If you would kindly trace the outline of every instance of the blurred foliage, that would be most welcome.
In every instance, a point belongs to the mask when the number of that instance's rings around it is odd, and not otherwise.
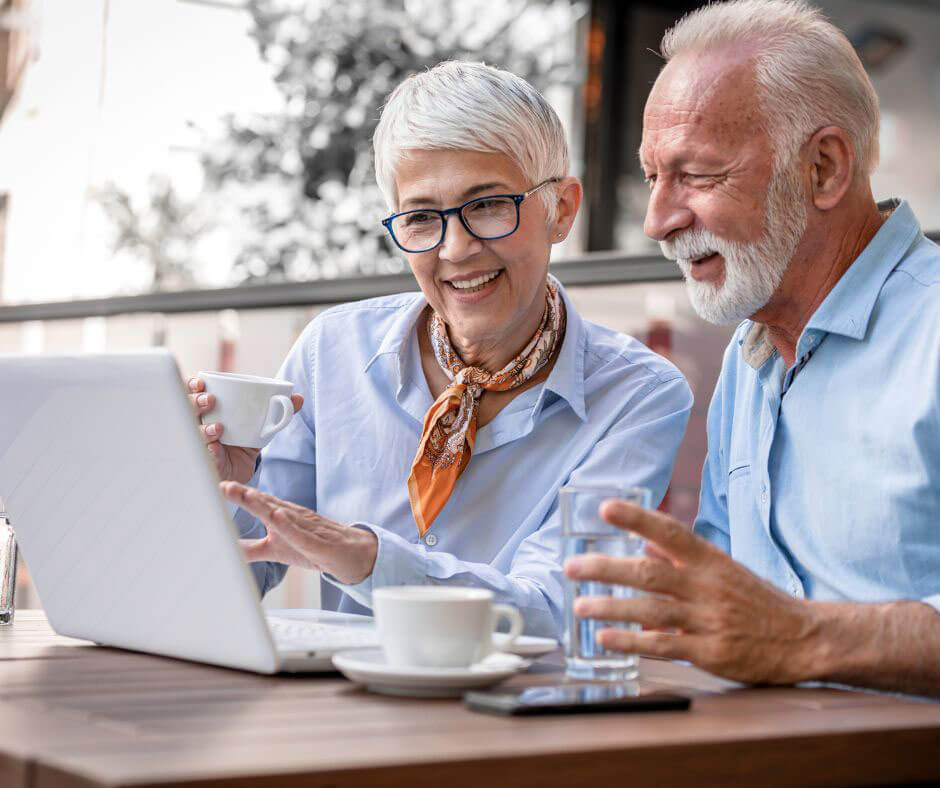
[[[284,99],[283,110],[277,114],[226,117],[219,137],[208,140],[201,159],[204,178],[203,205],[212,205],[218,229],[228,234],[233,250],[231,282],[287,281],[403,271],[404,263],[379,224],[388,209],[373,179],[371,140],[385,96],[405,77],[448,59],[480,60],[518,73],[541,89],[573,82],[576,76],[572,56],[576,22],[587,4],[574,0],[262,0],[247,1],[253,24],[251,33]],[[185,275],[186,263],[167,255],[167,247],[143,231],[143,225],[163,227],[171,239],[184,238],[195,228],[178,211],[179,206],[155,193],[147,210],[168,211],[160,220],[134,221],[128,201],[112,194],[104,206],[119,229],[122,245],[135,244],[150,256],[157,288],[172,274]]]
[[[93,197],[105,211],[114,226],[115,232],[113,250],[116,254],[129,253],[148,262],[152,274],[150,289],[154,291],[175,290],[192,287],[197,283],[191,265],[193,246],[213,225],[199,202],[189,202],[180,197],[168,178],[156,175],[149,182],[147,205],[135,206],[127,193],[111,183],[95,191]]]

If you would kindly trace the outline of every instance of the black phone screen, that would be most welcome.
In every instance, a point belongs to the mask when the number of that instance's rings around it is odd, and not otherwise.
[[[475,710],[501,714],[536,714],[619,711],[684,710],[690,707],[691,699],[685,696],[653,691],[640,691],[636,684],[600,684],[578,685],[534,686],[517,692],[494,690],[465,693],[464,699],[467,706]]]

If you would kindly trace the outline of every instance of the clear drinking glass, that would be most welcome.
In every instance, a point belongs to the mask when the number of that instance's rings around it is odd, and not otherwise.
[[[560,489],[563,549],[564,558],[587,553],[599,553],[610,556],[627,557],[643,554],[646,540],[601,520],[598,510],[603,501],[613,498],[622,499],[649,509],[651,502],[651,491],[642,487],[627,488],[570,486]],[[579,582],[565,579],[566,624],[565,647],[567,675],[577,678],[616,681],[632,680],[638,676],[639,655],[606,650],[597,644],[596,633],[604,628],[639,629],[639,625],[575,617],[573,611],[574,601],[581,596],[612,596],[618,598],[631,598],[641,593],[628,587],[591,581]]]
[[[15,607],[15,592],[17,557],[17,548],[13,528],[6,514],[2,498],[0,498],[0,625],[7,625],[13,622]]]

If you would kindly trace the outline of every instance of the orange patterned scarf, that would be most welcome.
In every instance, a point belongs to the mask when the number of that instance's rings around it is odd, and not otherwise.
[[[444,321],[434,312],[428,320],[429,337],[437,360],[452,382],[431,406],[425,417],[423,431],[408,482],[409,498],[420,536],[425,535],[450,497],[458,479],[469,463],[475,440],[479,400],[484,390],[503,391],[516,388],[532,378],[549,362],[564,334],[565,322],[564,305],[553,279],[549,277],[542,320],[538,329],[524,349],[500,371],[491,373],[481,367],[467,367],[452,348]]]

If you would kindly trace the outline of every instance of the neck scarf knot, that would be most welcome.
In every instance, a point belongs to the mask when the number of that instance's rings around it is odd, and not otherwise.
[[[475,441],[479,401],[484,390],[505,391],[521,386],[537,374],[552,358],[564,334],[565,322],[565,309],[555,281],[550,277],[546,287],[545,307],[540,325],[523,350],[498,372],[492,373],[483,368],[466,366],[451,346],[445,323],[437,313],[432,313],[427,323],[430,341],[437,360],[451,382],[428,410],[408,483],[411,505],[420,536],[425,535],[451,495],[458,479],[469,463]]]

